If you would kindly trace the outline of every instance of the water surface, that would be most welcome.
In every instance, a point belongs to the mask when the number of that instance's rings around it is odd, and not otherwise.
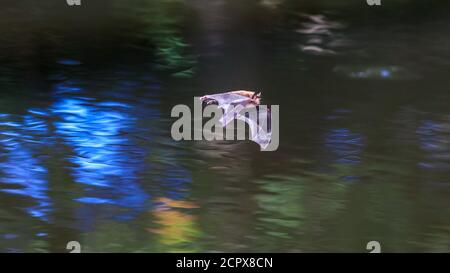
[[[391,1],[376,11],[359,1],[337,4],[333,1],[161,1],[137,1],[95,1],[73,9],[61,4],[7,1],[0,13],[0,251],[5,252],[66,252],[67,241],[80,241],[83,251],[96,252],[249,252],[305,252],[344,251],[363,252],[368,241],[379,240],[383,251],[450,251],[450,94],[448,90],[450,65],[450,6],[442,0],[425,5],[414,1]],[[193,97],[236,89],[261,90],[264,104],[280,104],[280,148],[275,152],[260,152],[258,145],[250,141],[222,142],[195,141],[175,142],[170,135],[172,107],[178,104],[193,105]]]

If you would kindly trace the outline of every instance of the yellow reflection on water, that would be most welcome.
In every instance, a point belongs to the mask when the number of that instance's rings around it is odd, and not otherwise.
[[[199,208],[196,204],[190,201],[178,200],[174,200],[167,198],[160,198],[156,201],[160,204],[151,212],[155,218],[155,222],[160,226],[155,229],[148,229],[149,232],[157,234],[159,243],[164,246],[164,251],[175,252],[192,252],[196,251],[196,247],[192,245],[198,237],[199,238],[201,233],[196,222],[197,221],[197,217],[188,213],[189,210]]]

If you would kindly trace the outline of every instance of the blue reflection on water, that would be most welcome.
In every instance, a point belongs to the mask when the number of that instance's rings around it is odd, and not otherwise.
[[[139,103],[135,102],[131,106],[128,101],[136,101],[129,95],[139,83],[127,80],[117,83],[118,92],[109,91],[106,100],[95,99],[84,94],[84,89],[73,82],[69,84],[59,84],[55,86],[55,92],[60,96],[51,108],[52,115],[58,117],[58,121],[54,123],[56,135],[64,140],[64,144],[74,153],[66,159],[72,164],[71,172],[75,182],[86,185],[83,196],[77,197],[75,201],[83,204],[100,205],[114,205],[129,209],[125,213],[122,209],[114,216],[118,219],[125,220],[134,218],[137,214],[153,205],[149,198],[150,192],[143,187],[143,182],[155,182],[158,187],[164,188],[164,195],[174,199],[181,199],[187,190],[186,183],[191,181],[189,172],[177,164],[177,157],[172,157],[170,149],[163,151],[155,141],[161,128],[152,125],[160,119],[160,112],[153,107],[157,102],[154,98],[140,98]],[[87,221],[92,212],[85,207],[77,211],[80,217]],[[156,156],[156,162],[148,161],[149,155]],[[137,139],[145,139],[146,143],[139,145]],[[88,222],[84,222],[83,227],[89,226]],[[144,106],[139,104],[144,102]]]
[[[58,64],[72,66],[80,65],[81,63],[80,61],[72,59],[59,59],[57,62]]]
[[[325,134],[325,146],[333,156],[333,162],[343,164],[348,164],[352,165],[361,163],[361,156],[364,146],[364,139],[361,134],[355,133],[346,128],[336,128],[331,130]]]
[[[142,208],[149,195],[138,185],[138,171],[143,168],[144,152],[130,140],[127,134],[135,124],[135,118],[125,111],[129,106],[123,103],[105,102],[99,103],[90,98],[79,96],[74,97],[62,97],[52,106],[52,113],[60,118],[58,122],[55,122],[56,134],[64,139],[66,144],[73,149],[74,154],[67,159],[73,164],[72,171],[76,182],[91,186],[86,189],[86,195],[75,200],[79,202],[97,204],[112,204],[130,208]]]
[[[7,119],[7,121],[0,120],[0,148],[2,152],[0,163],[0,182],[5,184],[1,186],[0,191],[6,193],[28,197],[32,198],[37,204],[24,208],[31,216],[40,218],[45,221],[49,221],[49,213],[51,210],[51,202],[48,194],[47,169],[42,166],[42,161],[37,155],[36,151],[39,141],[48,131],[47,124],[40,117],[35,115],[30,110],[29,114],[22,117],[5,114],[0,115],[0,119]]]
[[[419,137],[420,141],[420,148],[427,154],[424,160],[419,162],[419,167],[427,169],[445,171],[450,170],[450,126],[444,123],[431,120],[426,120],[417,128],[416,132]]]
[[[386,69],[381,69],[380,72],[380,76],[383,78],[389,78],[391,75],[391,71],[390,71]]]
[[[121,221],[135,218],[138,214],[155,206],[149,196],[166,197],[175,200],[185,199],[189,192],[189,185],[192,180],[190,172],[180,164],[180,151],[175,143],[165,135],[161,134],[161,114],[158,108],[160,102],[156,94],[140,94],[136,97],[135,89],[144,87],[156,90],[160,89],[157,84],[130,80],[122,81],[112,84],[117,88],[99,93],[92,90],[87,91],[88,83],[74,80],[66,80],[53,84],[52,103],[47,108],[31,107],[24,110],[25,114],[0,114],[0,191],[11,196],[19,196],[24,198],[13,202],[19,207],[23,206],[29,215],[47,221],[52,218],[53,203],[63,204],[64,208],[73,205],[73,213],[68,213],[70,225],[84,230],[91,229],[97,217],[110,217]],[[53,202],[48,194],[52,190],[47,180],[61,174],[59,170],[55,173],[50,172],[46,165],[49,161],[49,149],[57,149],[58,156],[57,166],[63,166],[72,180],[83,187],[71,187],[69,192],[58,197],[71,197]],[[35,203],[29,205],[30,197]]]
[[[159,180],[162,186],[167,189],[162,195],[171,199],[172,200],[182,200],[186,198],[188,193],[188,187],[192,181],[191,175],[189,171],[178,165],[174,164],[168,166],[162,174],[163,176]],[[171,161],[175,161],[177,159],[168,157],[166,158]]]

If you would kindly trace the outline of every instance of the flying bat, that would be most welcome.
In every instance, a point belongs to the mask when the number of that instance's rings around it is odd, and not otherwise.
[[[219,120],[224,128],[236,119],[246,122],[249,126],[250,130],[250,140],[251,140],[257,143],[264,149],[270,144],[271,138],[271,117],[270,108],[261,105],[261,92],[248,91],[242,90],[207,95],[200,97],[200,99],[204,105],[216,105],[224,111],[223,115]],[[254,115],[250,115],[253,110]]]

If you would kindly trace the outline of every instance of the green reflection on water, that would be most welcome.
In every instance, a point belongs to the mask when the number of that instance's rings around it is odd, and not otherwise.
[[[140,29],[135,35],[142,39],[144,43],[148,43],[151,47],[155,48],[156,61],[154,67],[158,70],[166,71],[170,72],[172,76],[186,78],[192,77],[195,73],[196,59],[194,55],[188,53],[189,45],[185,40],[181,32],[180,26],[182,26],[185,18],[185,5],[184,1],[178,0],[160,0],[158,1],[139,1],[132,5],[119,0],[114,2],[117,12],[120,10],[119,16],[123,16],[130,17],[138,22]]]

